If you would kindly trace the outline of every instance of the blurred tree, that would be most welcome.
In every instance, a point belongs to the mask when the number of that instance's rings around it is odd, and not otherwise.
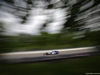
[[[1,34],[4,30],[3,24],[4,23],[0,22],[0,36]]]
[[[5,44],[6,44],[4,38],[5,40],[5,36],[2,35],[2,34],[4,31],[3,23],[1,21],[0,24],[0,52],[4,52],[2,51],[5,47],[4,48]]]
[[[72,32],[76,31],[80,31],[81,26],[85,25],[84,24],[84,21],[83,24],[79,24],[79,23],[80,22],[76,21],[77,16],[80,14],[80,8],[85,2],[85,4],[89,1],[87,0],[81,0],[71,6],[70,9],[70,15],[69,13],[70,16],[67,20],[65,24],[64,25],[64,29],[67,28],[69,28],[69,31],[73,31]]]

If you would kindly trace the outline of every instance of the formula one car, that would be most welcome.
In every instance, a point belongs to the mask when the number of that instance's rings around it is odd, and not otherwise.
[[[52,55],[59,54],[59,52],[57,51],[53,51],[51,52],[47,52],[43,54],[45,55]]]

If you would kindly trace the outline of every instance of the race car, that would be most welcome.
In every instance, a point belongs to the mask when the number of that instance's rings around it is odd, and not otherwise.
[[[53,51],[51,52],[47,52],[43,54],[45,55],[52,55],[59,54],[59,52],[57,51]]]

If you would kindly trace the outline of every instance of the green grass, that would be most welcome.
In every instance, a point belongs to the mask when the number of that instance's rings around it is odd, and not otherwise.
[[[91,56],[89,57],[79,58],[69,59],[58,61],[44,62],[38,63],[22,64],[0,64],[0,75],[87,75],[84,73],[100,73],[100,56]]]

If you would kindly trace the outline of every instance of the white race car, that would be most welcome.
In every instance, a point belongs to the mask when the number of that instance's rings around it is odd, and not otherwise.
[[[57,51],[53,51],[51,52],[47,52],[43,54],[45,55],[52,55],[59,54],[59,52]]]

